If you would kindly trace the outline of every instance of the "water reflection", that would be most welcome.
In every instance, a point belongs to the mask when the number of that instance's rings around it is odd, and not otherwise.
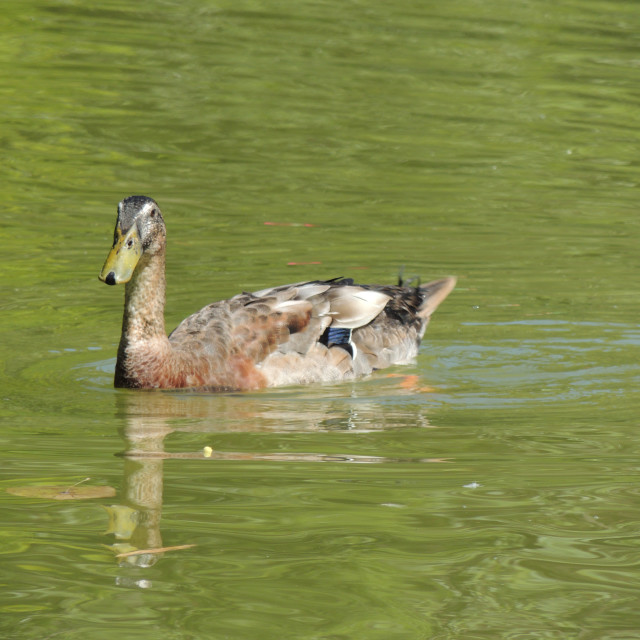
[[[109,515],[109,525],[107,533],[115,535],[116,543],[112,545],[112,549],[119,554],[146,549],[157,549],[163,547],[160,526],[163,492],[163,458],[159,456],[142,458],[138,454],[147,453],[161,453],[164,449],[164,438],[171,432],[162,419],[140,419],[135,419],[125,429],[125,437],[128,450],[124,460],[122,502],[107,508]],[[152,566],[159,557],[152,553],[129,556],[126,561],[131,564],[144,567]]]
[[[371,400],[359,403],[356,409],[352,407],[347,416],[339,416],[340,400],[316,402],[301,415],[298,402],[287,412],[280,400],[276,403],[270,402],[266,394],[215,396],[194,393],[136,392],[125,391],[116,395],[118,411],[126,422],[122,433],[125,443],[122,491],[120,503],[105,507],[109,517],[107,532],[116,538],[111,548],[123,564],[146,568],[154,565],[165,551],[184,547],[163,547],[161,528],[165,460],[198,460],[202,462],[228,460],[317,463],[322,462],[368,464],[393,463],[430,463],[447,462],[445,458],[399,457],[346,454],[216,451],[208,445],[197,451],[185,452],[168,451],[165,442],[167,436],[181,432],[217,433],[226,429],[252,431],[289,429],[296,423],[300,431],[326,431],[345,428],[365,432],[371,431],[373,423],[381,431],[388,425],[397,424],[394,412]],[[423,414],[414,426],[431,427]]]

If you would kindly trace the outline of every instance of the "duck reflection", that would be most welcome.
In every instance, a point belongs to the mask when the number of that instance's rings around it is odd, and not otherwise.
[[[369,396],[358,397],[352,389],[350,393],[330,399],[320,396],[305,395],[304,399],[292,392],[220,395],[178,392],[142,391],[118,391],[116,397],[117,411],[123,420],[123,435],[126,445],[124,453],[124,475],[121,503],[106,508],[109,516],[108,533],[116,538],[111,547],[120,563],[142,567],[150,567],[167,551],[175,547],[164,548],[160,527],[163,497],[163,480],[164,462],[169,459],[220,460],[245,460],[370,463],[401,462],[445,462],[441,459],[407,459],[343,454],[228,452],[217,451],[208,444],[196,452],[170,452],[165,449],[165,437],[180,432],[199,432],[212,435],[228,432],[338,431],[365,432],[398,428],[431,427],[421,407],[407,406],[406,397],[398,404],[399,397],[378,396],[374,399]]]
[[[117,555],[135,552],[146,549],[157,549],[162,547],[162,539],[160,529],[163,489],[163,466],[164,438],[174,430],[167,425],[167,418],[138,415],[127,419],[123,434],[126,442],[127,448],[124,454],[124,473],[122,495],[122,504],[107,507],[109,522],[107,533],[114,534],[116,541],[111,547]],[[158,555],[151,552],[126,557],[126,563],[141,566],[150,566],[156,562]],[[130,401],[125,398],[125,406]]]

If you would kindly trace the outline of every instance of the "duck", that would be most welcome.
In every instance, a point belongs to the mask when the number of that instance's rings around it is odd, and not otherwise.
[[[160,207],[152,197],[135,195],[123,199],[118,205],[113,244],[98,278],[108,285],[125,284],[123,321],[115,368],[114,387],[133,389],[202,389],[216,391],[243,391],[302,384],[339,382],[364,377],[379,369],[414,361],[431,315],[454,288],[457,279],[450,276],[414,286],[400,279],[397,285],[361,285],[348,278],[308,281],[241,293],[225,300],[213,302],[186,318],[168,336],[165,330],[165,291],[166,226]]]

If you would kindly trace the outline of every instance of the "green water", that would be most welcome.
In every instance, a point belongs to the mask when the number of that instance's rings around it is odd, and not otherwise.
[[[640,437],[638,430],[640,327],[637,323],[640,15],[636,4],[620,1],[309,2],[241,0],[67,1],[3,0],[0,47],[1,221],[0,636],[12,639],[408,639],[640,639]],[[307,279],[347,276],[366,282],[393,282],[403,264],[407,275],[458,275],[459,286],[433,317],[417,363],[352,384],[217,395],[115,391],[111,386],[122,311],[122,288],[106,287],[96,279],[110,245],[117,201],[136,192],[157,198],[169,227],[167,329],[207,303],[237,292]],[[115,497],[60,501],[16,495],[5,490],[46,485],[67,487],[88,478],[83,486],[113,486]],[[116,560],[115,551],[179,545],[189,548]]]

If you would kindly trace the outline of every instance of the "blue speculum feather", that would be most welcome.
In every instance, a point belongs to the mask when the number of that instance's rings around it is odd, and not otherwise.
[[[339,346],[344,349],[353,357],[354,355],[354,348],[351,341],[352,330],[347,328],[340,328],[328,327],[320,338],[320,342],[328,347],[335,346]]]
[[[337,328],[329,327],[326,332],[327,346],[336,345],[349,344],[351,340],[351,329],[343,328]]]

